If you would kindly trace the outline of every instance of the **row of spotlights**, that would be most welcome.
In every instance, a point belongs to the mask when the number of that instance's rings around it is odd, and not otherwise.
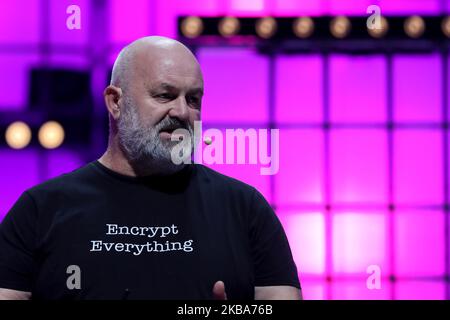
[[[38,132],[38,139],[40,143],[44,148],[49,149],[54,149],[59,147],[63,143],[65,135],[64,129],[58,122],[54,121],[48,121],[41,126]],[[11,148],[16,149],[22,149],[29,145],[32,135],[30,127],[26,123],[18,121],[9,125],[6,130],[5,137],[6,142]]]
[[[200,17],[191,16],[184,19],[181,25],[181,30],[184,36],[190,38],[195,38],[201,35],[204,29],[203,23]],[[342,39],[346,37],[351,32],[351,23],[348,17],[342,16],[333,18],[330,24],[330,32],[335,38]],[[404,21],[404,32],[411,38],[417,38],[423,35],[425,31],[425,21],[419,16],[412,16]],[[274,35],[277,29],[277,23],[275,19],[271,17],[265,17],[258,20],[255,25],[255,31],[261,38],[268,39]],[[293,31],[296,36],[300,38],[307,38],[313,34],[314,30],[314,21],[308,17],[300,17],[295,20],[293,24]],[[224,17],[219,23],[218,28],[221,35],[225,37],[230,37],[239,33],[240,29],[240,23],[238,19],[234,17]],[[381,38],[386,34],[389,28],[388,22],[385,17],[380,17],[380,28],[368,29],[369,34],[375,38]],[[442,20],[441,28],[444,34],[450,38],[450,16]]]

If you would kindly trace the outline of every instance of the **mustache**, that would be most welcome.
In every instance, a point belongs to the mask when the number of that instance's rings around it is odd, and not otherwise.
[[[174,118],[166,117],[155,126],[155,129],[159,132],[163,130],[174,130],[182,128],[190,131],[191,127],[189,123],[180,120],[176,118]]]

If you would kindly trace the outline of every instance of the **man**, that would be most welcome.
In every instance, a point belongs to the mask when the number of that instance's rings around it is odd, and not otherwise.
[[[271,299],[301,299],[300,285],[290,249],[283,228],[263,196],[252,187],[198,164],[175,164],[170,154],[177,142],[172,132],[177,129],[184,129],[192,135],[194,122],[200,119],[203,81],[199,64],[191,52],[178,41],[162,37],[145,37],[134,42],[122,50],[114,64],[111,83],[103,93],[109,114],[110,130],[108,149],[101,158],[79,169],[51,180],[25,191],[1,223],[0,231],[0,297],[4,299]]]

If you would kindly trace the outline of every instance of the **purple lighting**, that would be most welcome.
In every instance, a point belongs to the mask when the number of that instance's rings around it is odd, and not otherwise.
[[[325,229],[323,213],[319,212],[305,212],[283,211],[279,210],[278,214],[283,225],[286,233],[290,241],[291,248],[300,276],[311,276],[318,275],[323,276],[325,273]],[[305,248],[305,243],[311,244]]]
[[[337,129],[332,131],[331,136],[331,179],[332,201],[336,203],[350,202],[382,203],[386,203],[388,194],[387,173],[387,138],[385,130],[373,129]]]
[[[446,287],[444,282],[430,281],[402,281],[397,284],[397,299],[406,300],[445,300],[446,295],[445,291]]]
[[[331,121],[336,122],[346,122],[369,123],[386,121],[386,60],[381,56],[362,56],[358,57],[341,55],[336,55],[331,58],[330,65],[330,95]]]
[[[111,21],[110,19],[111,41],[115,43],[127,43],[144,36],[148,35],[151,20],[150,1],[144,0],[135,0],[132,6],[128,0],[116,0],[111,2],[110,9]]]
[[[81,158],[79,153],[69,150],[59,149],[49,151],[48,156],[48,174],[49,178],[55,177],[64,173],[66,173],[76,169],[83,165],[83,162]]]
[[[390,274],[389,259],[387,240],[387,218],[385,213],[381,212],[353,212],[349,211],[338,212],[333,215],[333,269],[336,274],[346,273],[361,276],[362,280],[366,278],[366,271],[368,266],[373,265],[378,265],[384,274]]]
[[[13,1],[0,1],[0,44],[21,44],[34,45],[38,43],[40,39],[39,26],[43,22],[41,18],[40,4],[40,0],[24,0],[20,2],[20,4]]]
[[[426,211],[410,210],[396,212],[395,221],[395,235],[396,233],[395,244],[396,271],[399,276],[443,276],[445,272],[445,266],[444,215],[439,211]]]
[[[311,203],[320,204],[324,199],[323,155],[323,132],[320,130],[281,129],[280,132],[280,168],[278,174],[274,176],[275,184],[276,204],[281,206],[299,203]]]
[[[12,205],[17,199],[26,189],[31,187],[39,182],[37,154],[35,150],[28,150],[12,151],[8,149],[1,148],[0,151],[0,166],[1,186],[0,209],[0,220],[3,220],[3,217]]]
[[[87,45],[90,28],[89,24],[90,22],[88,18],[90,13],[90,5],[91,1],[87,0],[79,0],[75,1],[71,0],[51,0],[50,7],[51,8],[50,12],[51,16],[50,21],[50,38],[52,43],[57,44],[74,46],[77,45]],[[69,30],[66,25],[66,20],[69,15],[65,13],[68,6],[76,4],[80,7],[81,29],[73,30]]]
[[[441,121],[442,107],[442,86],[440,85],[442,77],[441,73],[442,69],[440,58],[438,55],[422,55],[420,56],[396,56],[394,59],[394,86],[395,90],[394,101],[394,117],[396,121],[403,122],[437,122]]]
[[[332,288],[332,295],[333,299],[344,300],[385,300],[390,298],[391,286],[392,286],[388,281],[384,281],[382,287],[376,290],[369,290],[366,286],[366,280],[362,278],[361,280],[357,281],[353,280],[341,281],[337,281],[333,283]]]
[[[442,170],[443,166],[442,161],[443,157],[442,148],[442,133],[438,130],[417,130],[403,129],[395,131],[394,140],[394,198],[397,203],[408,204],[433,204],[437,205],[443,203],[443,174]]]
[[[277,60],[276,103],[275,113],[276,121],[280,123],[321,122],[323,117],[322,109],[323,101],[323,90],[322,85],[323,81],[322,74],[322,60],[320,56],[313,55],[309,56],[279,56]]]
[[[0,74],[0,110],[23,110],[26,106],[29,87],[28,76],[30,68],[40,60],[36,54],[22,54],[0,53],[0,68],[2,71]]]
[[[241,49],[207,48],[209,49],[202,49],[199,53],[199,60],[204,73],[205,89],[205,93],[203,103],[202,120],[208,123],[225,123],[229,122],[254,123],[261,123],[268,120],[268,115],[267,94],[263,94],[268,91],[268,64],[267,59],[252,51]]]

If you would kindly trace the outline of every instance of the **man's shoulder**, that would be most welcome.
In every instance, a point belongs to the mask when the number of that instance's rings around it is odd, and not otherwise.
[[[79,185],[82,181],[87,179],[91,175],[92,169],[92,163],[88,163],[72,171],[65,173],[59,175],[38,184],[26,190],[26,192],[33,196],[35,195],[39,195],[44,193],[49,194],[56,192],[60,192],[72,187],[72,186]]]

